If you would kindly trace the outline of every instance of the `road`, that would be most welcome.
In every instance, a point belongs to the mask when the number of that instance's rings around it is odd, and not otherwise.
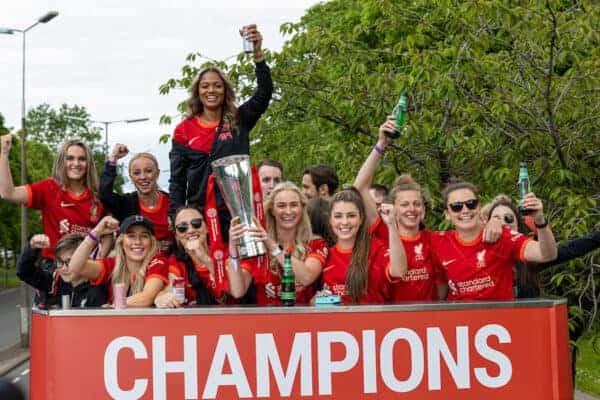
[[[0,351],[19,343],[20,339],[19,325],[20,315],[20,310],[17,306],[20,302],[20,292],[19,288],[0,291]]]
[[[5,376],[6,379],[19,387],[25,396],[25,400],[29,398],[29,381],[30,365],[29,360],[11,371]]]

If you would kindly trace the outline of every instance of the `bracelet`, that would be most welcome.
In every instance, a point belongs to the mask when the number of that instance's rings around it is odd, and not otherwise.
[[[380,147],[377,145],[375,145],[373,149],[381,155],[384,155],[385,154],[385,150]]]
[[[534,224],[537,229],[542,229],[547,227],[549,223],[549,222],[546,218],[543,220],[545,221],[540,224],[538,224],[534,219]]]
[[[234,258],[230,256],[229,259],[229,265],[234,271],[238,271],[240,267],[240,263],[238,258]]]
[[[99,242],[99,240],[95,235],[91,233],[91,231],[89,231],[88,233],[87,231],[86,237],[90,238],[93,241],[97,243]]]

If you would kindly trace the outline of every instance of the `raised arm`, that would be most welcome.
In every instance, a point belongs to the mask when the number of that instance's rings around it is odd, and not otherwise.
[[[243,297],[246,293],[252,282],[252,276],[250,272],[240,267],[239,258],[239,250],[238,246],[239,240],[248,228],[243,224],[240,223],[239,217],[235,217],[231,221],[229,233],[229,256],[227,263],[226,271],[229,284],[230,295],[237,299]]]
[[[100,200],[104,205],[117,219],[122,220],[126,215],[124,214],[123,205],[124,205],[123,196],[114,192],[114,183],[117,176],[117,161],[127,155],[129,151],[125,145],[117,143],[113,149],[109,159],[107,160],[100,176],[99,193]]]
[[[538,240],[528,242],[525,249],[524,255],[525,261],[531,262],[542,263],[548,262],[557,258],[557,246],[552,232],[544,215],[542,202],[532,193],[528,193],[524,198],[522,202],[522,206],[533,211],[534,223],[538,229],[537,234]]]
[[[54,279],[52,273],[37,267],[36,264],[41,254],[41,249],[46,248],[50,246],[49,238],[43,234],[36,234],[31,239],[23,251],[17,263],[17,275],[22,281],[39,290],[49,292],[52,288]]]
[[[110,216],[106,216],[94,227],[77,248],[73,254],[69,263],[69,267],[72,272],[76,274],[79,274],[89,279],[96,279],[99,275],[101,271],[101,265],[99,261],[91,260],[89,258],[97,243],[94,239],[106,235],[111,234],[117,230],[119,225],[117,220]]]
[[[12,146],[12,137],[11,133],[6,135],[0,136],[0,198],[18,204],[25,204],[29,198],[25,186],[20,186],[16,187],[14,186],[10,169],[9,158],[10,150]]]
[[[407,260],[405,250],[400,238],[397,223],[397,219],[394,214],[393,205],[389,204],[382,204],[382,214],[381,212],[382,219],[388,228],[390,259],[390,268],[389,272],[391,277],[396,278],[401,278],[407,273]]]
[[[366,207],[366,212],[367,222],[370,227],[378,217],[377,207],[369,192],[370,187],[374,178],[378,164],[384,153],[388,145],[388,139],[384,132],[392,131],[396,128],[395,120],[392,116],[388,116],[386,121],[379,127],[378,141],[369,154],[367,158],[361,167],[354,181],[354,185],[360,192]]]

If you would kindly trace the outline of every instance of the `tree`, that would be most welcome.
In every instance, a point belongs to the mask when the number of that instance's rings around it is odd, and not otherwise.
[[[502,192],[515,195],[519,160],[528,162],[536,194],[543,199],[558,240],[576,237],[598,227],[600,174],[600,121],[599,104],[600,4],[590,1],[568,1],[508,2],[497,0],[475,2],[364,0],[334,0],[311,7],[298,23],[282,24],[281,31],[290,37],[280,53],[266,53],[272,69],[276,90],[271,106],[253,131],[253,159],[271,158],[283,161],[289,178],[298,181],[304,166],[323,162],[336,166],[341,182],[351,183],[358,168],[375,141],[377,126],[385,119],[402,91],[410,93],[409,124],[393,150],[387,153],[388,166],[381,169],[376,179],[389,185],[398,173],[409,172],[428,189],[434,209],[439,206],[441,188],[454,176],[477,183],[485,201]],[[599,301],[597,265],[588,258],[554,269],[544,280],[546,293],[568,296],[571,306],[572,325],[589,325],[598,320],[595,310]],[[243,97],[252,92],[253,70],[250,58],[241,54],[233,66],[221,63]],[[197,65],[198,53],[189,54],[180,78],[168,80],[160,89],[163,94],[175,88],[186,88],[202,65]],[[433,229],[445,226],[440,213],[432,212],[427,223]]]
[[[44,103],[29,110],[27,114],[27,130],[28,140],[34,140],[47,145],[56,152],[62,143],[69,139],[80,138],[90,145],[93,150],[99,150],[99,146],[97,142],[102,138],[100,131],[96,128],[90,126],[90,115],[84,106],[62,104],[58,110],[53,109],[49,105]]]

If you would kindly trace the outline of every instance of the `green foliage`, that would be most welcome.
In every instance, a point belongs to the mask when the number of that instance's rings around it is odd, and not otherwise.
[[[90,115],[84,106],[62,104],[58,110],[53,109],[47,104],[42,104],[29,110],[26,117],[27,127],[27,134],[28,140],[33,140],[45,144],[52,149],[57,151],[61,144],[67,140],[78,138],[82,139],[93,147],[102,137],[99,130],[90,126]]]
[[[289,38],[280,53],[265,53],[272,68],[275,86],[274,100],[252,132],[254,161],[269,157],[283,162],[288,178],[297,182],[304,167],[322,162],[336,166],[341,183],[350,183],[375,142],[377,127],[385,120],[403,90],[410,96],[408,127],[386,156],[388,164],[379,171],[376,180],[390,186],[397,173],[410,172],[430,193],[434,212],[426,221],[432,229],[445,226],[438,209],[441,189],[454,176],[477,183],[485,201],[502,192],[515,196],[519,161],[527,161],[535,193],[542,198],[559,242],[599,228],[600,142],[600,3],[592,1],[507,2],[496,0],[469,2],[385,0],[334,0],[312,6],[298,23],[283,24],[279,30]],[[545,293],[564,295],[579,311],[570,322],[574,329],[589,326],[594,317],[589,305],[597,303],[599,279],[590,257],[560,267],[555,278],[545,277]],[[251,58],[241,55],[233,65],[222,64],[244,99],[255,86]],[[161,87],[161,94],[176,88],[187,88],[200,67],[195,56],[190,55],[179,79],[171,79]]]

